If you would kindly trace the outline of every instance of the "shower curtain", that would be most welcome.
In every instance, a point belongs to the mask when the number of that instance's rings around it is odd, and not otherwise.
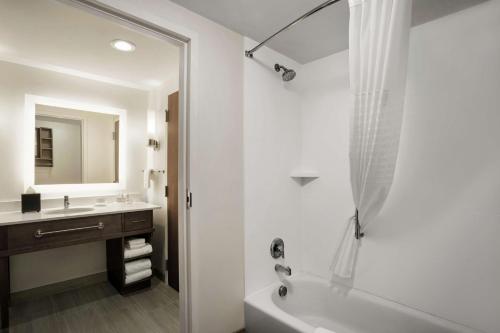
[[[350,167],[352,192],[356,210],[354,216],[349,219],[334,258],[332,268],[334,278],[352,279],[360,243],[360,239],[355,238],[356,226],[357,222],[362,233],[368,224],[376,217],[383,205],[391,187],[397,158],[404,103],[409,36],[412,0],[349,0],[350,12],[349,41],[349,56],[350,86],[353,97],[353,108],[351,116],[350,151]]]

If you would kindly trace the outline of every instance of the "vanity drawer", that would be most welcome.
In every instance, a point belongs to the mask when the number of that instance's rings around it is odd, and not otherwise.
[[[43,248],[48,248],[76,244],[88,241],[104,239],[118,235],[122,232],[121,227],[121,214],[108,215],[50,221],[17,225],[9,227],[8,232],[8,243],[9,251],[14,250],[33,250]]]
[[[124,232],[152,229],[153,228],[152,211],[140,211],[136,212],[130,212],[124,214]]]

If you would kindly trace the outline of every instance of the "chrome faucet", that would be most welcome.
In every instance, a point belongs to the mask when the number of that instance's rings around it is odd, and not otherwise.
[[[64,209],[68,209],[70,205],[69,198],[70,197],[66,195],[65,197],[64,195]]]
[[[293,273],[291,273],[291,268],[288,266],[286,266],[286,267],[280,264],[276,264],[275,267],[275,271],[278,272],[282,272],[286,275],[289,276]]]

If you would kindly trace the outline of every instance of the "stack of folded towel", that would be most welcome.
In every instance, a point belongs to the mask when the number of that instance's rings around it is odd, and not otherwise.
[[[151,264],[151,259],[139,259],[125,263],[125,284],[129,284],[149,277],[152,275]],[[144,238],[128,239],[125,244],[124,258],[129,259],[141,256],[152,253],[152,246],[146,242]]]

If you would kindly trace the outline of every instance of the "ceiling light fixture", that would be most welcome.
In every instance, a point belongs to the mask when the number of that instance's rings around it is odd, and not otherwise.
[[[124,40],[118,39],[116,39],[110,42],[111,46],[117,50],[125,52],[131,52],[135,50],[136,48],[135,44],[131,42]]]

